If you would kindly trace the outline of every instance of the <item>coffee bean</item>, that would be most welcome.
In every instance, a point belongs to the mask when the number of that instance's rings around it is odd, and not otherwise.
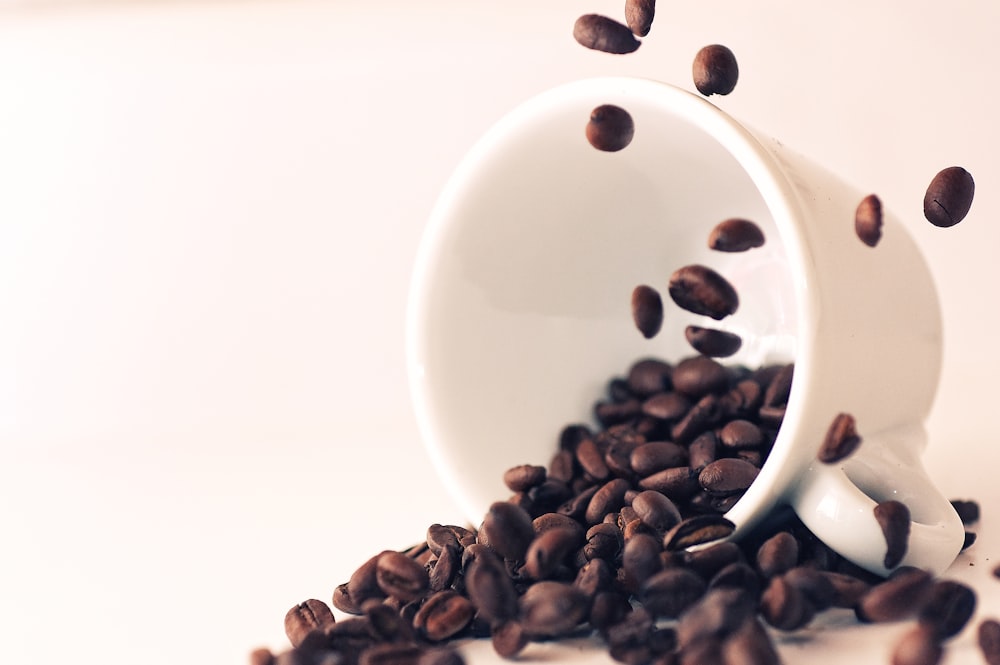
[[[855,220],[855,233],[862,242],[870,247],[875,247],[881,239],[883,222],[881,200],[874,194],[870,194],[863,199],[856,209]]]
[[[705,581],[697,574],[687,568],[678,567],[661,570],[645,580],[640,589],[639,597],[645,608],[657,617],[676,618],[703,596],[707,588]]]
[[[763,406],[782,406],[786,404],[790,395],[792,382],[794,377],[794,364],[788,364],[781,366],[768,383],[764,393],[763,402]]]
[[[721,458],[705,466],[698,476],[699,485],[709,493],[722,496],[745,491],[752,483],[758,474],[759,469],[747,461],[736,458]]]
[[[637,592],[647,579],[659,571],[661,567],[660,554],[662,548],[659,541],[651,535],[644,533],[638,533],[625,541],[622,557],[622,568],[624,572],[624,589],[632,593]]]
[[[309,633],[316,630],[321,631],[336,621],[329,607],[322,601],[314,599],[309,599],[291,608],[286,614],[284,620],[285,633],[293,647],[298,647]]]
[[[608,563],[603,558],[593,558],[580,567],[574,580],[573,584],[583,592],[586,597],[593,598],[598,592],[608,590],[612,587],[614,576]]]
[[[676,628],[678,643],[682,650],[705,639],[717,640],[730,634],[753,615],[756,603],[754,598],[742,590],[730,588],[719,588],[708,591],[695,603],[682,613]]]
[[[557,513],[567,517],[577,522],[582,522],[585,518],[586,510],[594,494],[599,490],[599,486],[593,485],[582,490],[557,508]]]
[[[655,336],[660,330],[663,320],[663,305],[661,296],[655,288],[647,285],[639,285],[634,288],[631,298],[631,308],[633,320],[636,327],[645,338],[649,339]]]
[[[465,665],[465,660],[458,652],[451,648],[443,647],[438,647],[425,650],[418,660],[417,665]]]
[[[869,583],[852,575],[829,571],[822,571],[822,575],[830,582],[834,590],[834,595],[831,606],[849,609],[856,607],[861,598],[867,594],[871,587]]]
[[[825,610],[833,606],[838,599],[838,591],[830,579],[824,572],[812,567],[804,566],[797,566],[789,569],[781,575],[785,582],[800,590],[816,611]]]
[[[850,414],[840,412],[833,420],[828,428],[821,446],[817,455],[817,459],[824,464],[832,464],[842,461],[852,454],[858,447],[863,439],[857,434],[855,418]]]
[[[495,652],[501,657],[507,659],[514,659],[527,646],[529,639],[522,626],[518,621],[503,621],[491,630],[491,641]]]
[[[735,525],[724,517],[716,515],[696,515],[683,520],[664,535],[663,548],[667,550],[679,550],[728,537],[735,530]]]
[[[981,620],[977,630],[977,641],[980,651],[988,665],[1000,665],[1000,622],[991,618]]]
[[[513,492],[524,492],[538,485],[546,479],[546,467],[528,464],[523,464],[511,468],[506,471],[503,476],[503,480],[506,486]]]
[[[737,413],[745,414],[756,413],[763,402],[764,389],[757,382],[751,379],[746,379],[738,382],[734,388],[727,394],[732,400],[736,408]]]
[[[919,569],[905,569],[902,573],[874,586],[860,599],[856,608],[856,614],[859,619],[866,622],[884,622],[901,620],[920,612],[930,595],[932,583],[931,574]]]
[[[927,626],[938,640],[943,640],[957,635],[966,625],[975,611],[977,600],[975,592],[969,587],[957,581],[940,580],[933,583],[927,602],[918,614],[918,619],[921,624]]]
[[[734,588],[739,589],[756,598],[761,594],[761,579],[757,572],[747,564],[743,562],[734,562],[720,569],[712,578],[709,583],[709,589],[724,588]]]
[[[901,562],[907,550],[911,521],[909,509],[899,501],[892,500],[879,503],[874,509],[875,518],[883,533],[887,548],[886,554],[884,558],[884,566],[889,569],[894,568]]]
[[[719,423],[722,418],[722,406],[718,397],[713,394],[707,394],[696,402],[682,419],[672,426],[670,432],[671,437],[678,443],[685,444],[691,441],[699,435]]]
[[[629,482],[621,478],[616,478],[604,484],[594,495],[586,510],[585,519],[588,524],[595,524],[601,521],[607,513],[619,510],[624,503],[624,496],[629,487]]]
[[[688,446],[689,460],[690,467],[695,471],[699,473],[709,464],[716,460],[717,446],[717,437],[713,431],[707,431],[696,437]]]
[[[688,451],[681,445],[668,441],[654,441],[640,445],[630,452],[629,464],[633,472],[640,476],[645,476],[669,468],[687,465],[688,461]]]
[[[420,634],[428,640],[435,642],[446,640],[459,633],[471,622],[476,609],[471,601],[453,590],[442,590],[430,595],[424,602],[414,616],[413,625]]]
[[[250,665],[274,665],[275,661],[275,656],[268,648],[257,648],[252,651],[249,656],[249,661]]]
[[[711,357],[727,357],[733,355],[741,348],[742,338],[737,334],[725,331],[690,325],[685,328],[685,338],[692,348],[701,354]]]
[[[725,665],[780,665],[781,660],[769,635],[763,625],[755,618],[747,618],[739,628],[726,638],[722,650],[722,654]]]
[[[383,601],[376,599],[370,599],[363,604],[362,609],[364,615],[368,620],[373,634],[378,640],[390,642],[413,641],[415,635],[411,623],[403,619],[398,609]]]
[[[651,28],[655,12],[655,0],[626,0],[625,5],[625,15],[626,23],[635,36],[642,37],[647,35]]]
[[[757,425],[747,420],[741,419],[735,419],[730,421],[719,430],[718,440],[724,447],[732,450],[759,447],[764,441],[764,434]]]
[[[380,589],[387,595],[405,602],[409,602],[420,598],[428,588],[429,578],[427,571],[423,566],[401,553],[392,551],[388,551],[379,556],[376,565],[376,580]]]
[[[581,441],[576,450],[576,456],[578,464],[591,480],[596,481],[603,481],[607,479],[609,475],[609,471],[604,459],[604,455],[602,451],[598,449],[597,445],[593,439],[588,438]]]
[[[597,420],[605,427],[630,421],[641,413],[642,403],[639,399],[630,399],[624,402],[602,401],[597,402],[594,407],[594,414]]]
[[[622,150],[630,144],[634,135],[634,122],[630,114],[624,109],[618,106],[610,104],[604,104],[594,108],[585,127],[585,136],[593,147],[603,152],[616,152]],[[644,321],[639,330],[645,331],[646,327],[656,327],[655,311],[646,311],[643,315],[650,315],[649,319]],[[656,306],[646,301],[643,306],[652,308]],[[637,326],[641,324],[636,320]],[[662,313],[660,317],[662,322]]]
[[[722,541],[703,548],[683,553],[683,564],[698,574],[704,579],[709,580],[720,570],[726,566],[744,559],[743,551],[736,543],[729,541]]]
[[[764,577],[771,577],[784,573],[796,565],[799,555],[799,543],[789,531],[781,531],[768,538],[758,549],[756,555],[756,561],[758,569]]]
[[[360,607],[362,603],[370,598],[383,598],[387,595],[378,584],[376,571],[379,558],[389,550],[387,550],[370,558],[357,569],[348,580],[346,588],[346,595],[357,609],[356,613],[360,613]]]
[[[689,466],[665,469],[638,480],[639,487],[644,490],[654,490],[663,494],[676,503],[682,503],[690,498],[699,491],[698,476]]]
[[[720,320],[734,313],[738,309],[739,299],[736,291],[730,283],[720,274],[708,267],[696,264],[682,267],[673,273],[669,280],[668,291],[674,302],[681,308],[696,314],[708,316],[716,320]]]
[[[655,394],[642,403],[642,413],[651,417],[667,421],[675,420],[683,416],[691,408],[691,402],[687,397],[677,391],[666,391]]]
[[[545,637],[556,637],[570,633],[588,615],[588,604],[582,592],[571,584],[553,581],[542,581],[531,585],[519,599],[520,621],[525,631],[532,636]]]
[[[891,665],[936,665],[941,661],[943,654],[943,649],[931,631],[921,625],[916,625],[902,635],[893,647],[890,660]]]
[[[767,623],[781,631],[794,631],[804,626],[810,622],[815,614],[815,610],[801,590],[790,584],[780,576],[771,579],[760,600],[759,611]]]
[[[629,27],[603,15],[593,14],[586,14],[579,17],[574,24],[573,35],[577,42],[587,48],[614,54],[625,54],[633,52],[640,47],[640,42],[635,37]]]
[[[964,219],[970,210],[974,195],[975,185],[973,177],[963,168],[955,166],[943,169],[932,180],[926,191],[923,204],[924,214],[927,220],[939,227],[951,227]]]
[[[963,545],[962,546],[961,551],[965,550],[972,546],[975,542],[977,538],[977,534],[974,532],[966,531],[964,535]]]
[[[615,590],[605,590],[595,595],[591,604],[589,615],[589,621],[592,627],[600,631],[605,629],[617,623],[632,610],[628,594]]]
[[[749,220],[738,218],[730,218],[721,222],[714,227],[709,235],[708,246],[713,250],[725,252],[741,252],[762,246],[766,240],[759,226]]]
[[[415,644],[397,643],[383,643],[370,646],[362,652],[358,661],[358,665],[417,665],[425,649]]]
[[[360,605],[354,602],[350,597],[348,589],[348,583],[345,582],[335,587],[332,597],[332,604],[334,608],[346,613],[356,615],[361,613]]]
[[[976,501],[964,500],[959,500],[951,500],[951,504],[958,514],[961,520],[964,525],[970,525],[978,521],[980,517],[980,506]]]
[[[671,389],[672,365],[661,360],[653,358],[644,358],[632,364],[627,372],[626,379],[627,386],[633,394],[641,398],[645,398],[667,390]]]
[[[447,545],[442,549],[434,563],[429,569],[428,590],[432,592],[443,590],[452,585],[461,567],[461,551],[458,545]]]
[[[761,425],[778,428],[782,422],[784,418],[786,410],[786,406],[761,406],[758,411],[758,419]]]
[[[502,561],[489,549],[479,551],[470,563],[465,574],[465,584],[469,599],[483,618],[490,623],[512,619],[517,615],[517,594],[512,581]]]
[[[523,568],[524,573],[533,579],[538,580],[547,578],[559,567],[570,552],[574,551],[583,544],[583,532],[579,529],[557,528],[547,530],[536,537],[531,543],[527,551]]]
[[[604,632],[604,637],[610,646],[622,653],[630,651],[629,647],[648,644],[653,630],[654,616],[645,608],[640,606],[635,608],[619,621],[607,628]],[[646,654],[645,662],[648,662],[650,654]]]
[[[739,74],[737,61],[732,51],[723,45],[713,44],[699,50],[694,60],[692,70],[694,85],[700,93],[707,96],[714,94],[727,95],[735,88]]]
[[[479,542],[485,544],[495,550],[503,558],[515,560],[522,560],[529,545],[535,536],[531,517],[523,508],[506,502],[494,502],[489,508],[478,533]]]
[[[681,521],[681,514],[676,504],[665,495],[659,492],[646,490],[637,494],[631,504],[641,521],[652,530],[661,534],[667,531]]]

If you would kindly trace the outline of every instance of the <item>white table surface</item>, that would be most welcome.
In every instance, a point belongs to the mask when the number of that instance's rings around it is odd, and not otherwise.
[[[555,84],[598,74],[646,75],[691,88],[689,62],[700,45],[729,44],[741,62],[741,82],[719,106],[881,196],[905,221],[928,257],[939,286],[946,326],[944,372],[929,427],[928,468],[947,496],[981,501],[979,540],[947,573],[979,590],[977,618],[1000,615],[1000,582],[990,576],[1000,545],[996,388],[1000,227],[1000,96],[995,89],[1000,5],[994,2],[849,2],[811,7],[789,0],[662,3],[653,30],[638,53],[622,58],[583,50],[569,36],[576,16],[591,11],[620,16],[620,0],[471,2],[467,0],[286,2],[22,3],[0,7],[0,648],[6,662],[241,663],[256,646],[286,647],[281,621],[287,608],[310,597],[325,599],[370,554],[419,541],[429,524],[464,519],[436,479],[417,435],[404,373],[403,321],[409,275],[425,219],[453,167],[481,134],[515,104]],[[836,617],[780,647],[787,663],[883,662],[904,625],[856,627]],[[951,229],[936,229],[921,218],[922,193],[934,172],[955,163],[971,170],[979,188],[968,220]],[[971,627],[952,642],[945,663],[979,663]],[[578,663],[581,646],[563,645],[552,656],[533,646],[525,656]],[[488,643],[467,646],[469,663],[496,662]],[[602,651],[583,647],[583,661],[610,662]]]

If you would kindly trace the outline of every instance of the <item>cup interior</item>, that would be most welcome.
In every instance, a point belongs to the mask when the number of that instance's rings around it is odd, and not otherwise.
[[[607,383],[640,358],[657,357],[672,363],[696,353],[685,340],[684,327],[696,325],[732,331],[744,339],[740,352],[722,362],[752,367],[795,360],[797,339],[796,287],[783,225],[731,143],[723,143],[713,126],[732,128],[725,116],[706,100],[664,84],[613,79],[581,82],[546,92],[516,109],[479,142],[454,174],[433,212],[419,253],[411,295],[407,336],[409,371],[416,415],[431,457],[468,519],[475,525],[491,503],[511,495],[502,482],[503,470],[522,463],[546,465],[557,449],[558,435],[567,423],[593,423],[592,405],[606,395]],[[740,296],[738,311],[720,322],[686,312],[673,303],[666,288],[672,272],[688,264],[705,264],[728,278]],[[587,142],[583,131],[593,107],[609,102],[627,109],[636,123],[633,142],[615,154],[597,151]],[[765,232],[765,246],[740,253],[714,252],[707,244],[711,229],[731,216],[752,220]],[[665,316],[661,332],[647,341],[633,325],[630,306],[632,289],[641,283],[655,287],[663,297]]]

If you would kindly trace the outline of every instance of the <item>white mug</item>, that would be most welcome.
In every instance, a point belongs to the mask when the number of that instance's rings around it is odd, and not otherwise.
[[[547,464],[556,450],[558,434],[567,423],[587,422],[610,377],[623,374],[636,359],[653,356],[672,362],[694,354],[682,332],[690,323],[725,329],[743,337],[741,351],[725,361],[753,367],[776,362],[796,363],[786,414],[773,447],[755,482],[727,513],[739,537],[778,507],[790,506],[809,529],[834,550],[864,568],[885,575],[886,542],[872,511],[878,502],[895,498],[908,506],[913,520],[904,564],[940,573],[952,562],[963,545],[964,529],[955,511],[924,472],[919,456],[926,444],[924,424],[938,384],[942,354],[940,309],[930,270],[903,225],[885,209],[882,240],[875,248],[862,243],[854,229],[854,212],[865,195],[774,140],[749,130],[704,98],[658,81],[612,77],[575,81],[540,94],[508,114],[472,149],[446,186],[429,221],[417,258],[408,310],[407,357],[412,397],[419,428],[436,468],[472,524],[478,524],[490,504],[511,495],[502,482],[503,471],[520,463]],[[630,296],[636,284],[650,284],[664,293],[672,271],[695,262],[714,268],[734,284],[740,299],[738,312],[717,323],[667,305],[660,334],[646,340],[631,321]],[[634,140],[614,154],[595,150],[583,136],[590,111],[601,103],[622,106],[635,118]],[[708,249],[707,236],[716,223],[735,216],[750,219],[763,229],[766,244],[746,252],[724,253]],[[853,415],[863,441],[858,451],[839,464],[819,464],[816,454],[832,421],[841,412]]]

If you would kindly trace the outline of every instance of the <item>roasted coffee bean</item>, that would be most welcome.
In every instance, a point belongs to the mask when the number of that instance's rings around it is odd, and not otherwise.
[[[716,320],[720,320],[734,313],[738,309],[739,299],[736,291],[730,283],[719,273],[703,265],[694,264],[682,267],[673,273],[669,280],[668,291],[674,302],[680,307],[695,314],[708,316]]]
[[[257,648],[252,651],[249,656],[249,661],[250,665],[274,665],[275,661],[275,656],[268,648]]]
[[[698,481],[698,476],[689,466],[664,469],[639,480],[638,484],[641,489],[661,492],[676,503],[681,503],[691,498],[700,488]]]
[[[588,614],[588,603],[582,592],[571,584],[553,581],[541,581],[530,586],[519,600],[520,621],[524,629],[529,635],[543,637],[556,637],[571,633]]]
[[[593,431],[586,425],[580,423],[567,425],[561,430],[558,441],[559,451],[568,451],[573,452],[580,441],[584,438],[589,438],[593,436]]]
[[[759,597],[761,590],[761,578],[755,570],[744,562],[736,562],[723,567],[713,576],[708,585],[710,589],[723,588],[733,588],[740,589],[753,597]]]
[[[577,462],[584,472],[591,479],[595,481],[603,481],[607,479],[609,475],[609,471],[604,459],[604,455],[602,451],[598,449],[597,445],[593,439],[588,438],[581,441],[577,447],[576,452]]]
[[[698,476],[699,483],[703,489],[712,494],[724,496],[745,491],[757,477],[759,470],[756,466],[744,460],[737,458],[721,458],[705,466]]]
[[[493,628],[491,632],[491,641],[495,652],[501,657],[507,659],[513,659],[526,647],[529,641],[528,637],[519,621],[503,621]]]
[[[702,48],[697,53],[692,66],[692,75],[695,86],[700,93],[706,96],[714,94],[726,95],[732,92],[736,85],[739,73],[738,66],[735,56],[731,50],[723,45],[713,44]]]
[[[465,661],[461,655],[452,648],[442,647],[426,649],[418,660],[417,665],[465,665]]]
[[[689,409],[687,414],[671,428],[671,436],[676,442],[684,444],[688,443],[696,437],[718,423],[721,418],[721,405],[718,397],[712,393],[703,397]]]
[[[373,634],[378,640],[388,642],[413,641],[415,636],[411,623],[403,619],[399,610],[391,605],[378,599],[370,599],[363,604],[362,609],[364,616],[368,619]]]
[[[961,550],[962,552],[972,546],[976,542],[977,534],[973,532],[966,531],[964,537],[963,544]]]
[[[661,328],[664,314],[662,298],[656,289],[648,285],[639,285],[634,288],[631,298],[631,308],[634,325],[645,338],[649,339],[655,336]]]
[[[348,586],[346,582],[335,587],[332,597],[332,603],[333,607],[348,614],[356,615],[361,613],[360,605],[354,602],[350,597]]]
[[[419,598],[427,591],[429,584],[429,577],[427,571],[423,566],[401,553],[392,551],[388,551],[379,556],[376,566],[376,580],[380,589],[387,595],[405,602],[409,602]]]
[[[624,402],[604,401],[600,401],[594,404],[594,414],[598,421],[605,427],[625,422],[631,420],[641,414],[642,410],[642,402],[637,399],[630,399]]]
[[[615,524],[599,523],[591,527],[586,534],[586,541],[583,547],[583,552],[586,560],[601,559],[613,561],[619,554],[623,545],[623,538],[620,530]]]
[[[391,551],[387,550],[370,558],[357,569],[348,580],[346,590],[351,603],[358,609],[356,613],[360,613],[360,607],[362,603],[370,598],[383,598],[387,595],[378,584],[376,571],[379,557]]]
[[[780,531],[769,538],[759,547],[756,553],[756,559],[757,567],[763,576],[770,577],[784,573],[796,565],[799,557],[799,543],[789,531]]]
[[[889,569],[894,568],[901,562],[907,550],[911,523],[910,511],[905,505],[898,501],[892,500],[879,503],[874,509],[875,518],[883,533],[887,548],[884,560],[884,566]]]
[[[476,611],[475,607],[471,601],[453,590],[442,590],[431,595],[426,599],[417,611],[413,620],[413,627],[425,638],[433,642],[444,641],[458,634],[470,623]]]
[[[491,550],[487,549],[477,554],[470,563],[465,574],[465,583],[468,596],[479,613],[488,622],[493,623],[514,618],[517,613],[517,594],[512,580],[503,564]]]
[[[634,593],[638,591],[647,579],[659,571],[661,567],[660,553],[662,548],[657,538],[645,533],[638,533],[625,541],[622,556],[622,566],[624,573],[624,588],[628,591]]]
[[[586,510],[594,494],[599,490],[599,486],[593,485],[582,490],[558,507],[557,513],[578,522],[582,522],[585,518]]]
[[[527,464],[523,464],[511,468],[506,471],[503,476],[503,480],[506,486],[513,492],[524,492],[538,485],[546,479],[546,468],[542,466]]]
[[[560,482],[567,483],[574,479],[576,459],[572,451],[563,449],[553,455],[546,472],[546,480],[554,480]],[[534,489],[536,486],[529,489]]]
[[[616,478],[606,483],[595,493],[588,506],[585,516],[586,524],[595,524],[601,521],[606,513],[618,511],[624,503],[624,496],[629,487],[629,482],[621,478]]]
[[[763,454],[760,450],[750,449],[746,449],[744,450],[739,450],[735,451],[735,457],[746,462],[759,469],[760,469],[763,463]]]
[[[824,572],[811,567],[803,566],[795,566],[781,575],[785,582],[799,589],[818,612],[832,607],[838,599],[838,592],[834,585]]]
[[[749,618],[725,640],[722,649],[722,655],[725,665],[780,665],[781,660],[769,635],[763,625],[755,618]]]
[[[622,150],[630,144],[634,135],[634,122],[630,114],[624,109],[618,106],[610,104],[604,104],[594,108],[585,127],[585,136],[593,147],[603,152],[616,152]],[[649,316],[649,320],[644,320],[640,329],[645,336],[646,325],[654,328],[658,317],[662,323],[662,316],[655,317],[655,305],[647,301],[643,306],[654,308],[652,311],[644,312],[643,316]],[[635,324],[640,325],[638,319]]]
[[[862,440],[857,432],[855,418],[849,413],[839,413],[833,420],[828,428],[817,456],[818,460],[825,464],[832,464],[842,461],[852,454],[859,446]]]
[[[608,437],[604,441],[607,445],[604,460],[610,472],[619,477],[630,479],[634,475],[631,465],[631,456],[635,449],[647,442],[645,438],[632,429],[624,426],[607,430]]]
[[[744,419],[734,419],[725,424],[719,431],[718,440],[724,447],[732,450],[758,447],[764,443],[764,434],[756,424]]]
[[[743,551],[736,543],[729,541],[722,541],[703,548],[683,553],[683,564],[701,576],[704,580],[710,580],[720,570],[726,566],[744,559]]]
[[[527,551],[523,568],[523,572],[533,579],[538,580],[548,578],[563,562],[569,554],[579,548],[583,542],[583,532],[579,529],[557,528],[548,530],[538,535],[531,543]]]
[[[663,533],[672,528],[681,521],[681,513],[676,504],[665,495],[655,491],[647,490],[638,493],[632,500],[632,507],[641,521],[654,532]]]
[[[603,15],[593,14],[586,14],[581,16],[576,20],[573,31],[573,35],[577,42],[587,48],[614,54],[625,54],[633,52],[640,47],[640,43],[627,26]]]
[[[645,476],[669,468],[687,465],[688,461],[688,451],[681,445],[668,441],[653,441],[638,446],[631,453],[629,459],[629,465],[634,473],[640,476]]]
[[[954,166],[943,169],[932,180],[926,191],[923,204],[924,214],[927,220],[939,227],[950,227],[962,221],[970,210],[974,195],[975,187],[974,178],[962,167]]]
[[[321,631],[336,621],[329,607],[322,601],[314,599],[309,599],[291,608],[286,614],[284,620],[285,633],[293,647],[299,647],[306,635],[313,631]]]
[[[758,419],[761,425],[766,426],[770,426],[776,428],[780,426],[784,418],[786,406],[760,406],[758,413]]]
[[[728,393],[736,407],[737,413],[748,414],[757,412],[763,401],[764,390],[757,382],[751,379],[746,379],[738,382],[734,388]]]
[[[856,210],[855,219],[855,232],[859,239],[869,247],[875,247],[881,239],[883,222],[882,207],[880,199],[874,194],[870,194],[861,201]]]
[[[977,641],[980,651],[988,665],[1000,665],[1000,622],[991,618],[982,620],[977,629]]]
[[[682,613],[676,628],[679,647],[684,649],[706,638],[717,640],[730,634],[752,616],[755,608],[755,599],[742,590],[730,588],[720,588],[707,591],[699,600]]]
[[[645,608],[656,617],[677,618],[706,592],[707,586],[702,577],[687,568],[677,567],[664,569],[647,578],[641,587],[639,597]]]
[[[673,368],[672,379],[675,390],[693,399],[698,399],[710,393],[718,394],[726,390],[729,385],[729,374],[726,368],[716,361],[705,356],[692,356],[681,361]]]
[[[429,570],[428,585],[428,590],[434,592],[449,588],[453,583],[461,567],[461,549],[455,545],[447,545],[442,550]]]
[[[420,659],[424,652],[424,648],[415,644],[399,643],[380,643],[369,647],[362,652],[358,661],[359,665],[418,665]]]
[[[794,375],[794,365],[788,364],[779,368],[767,385],[765,389],[762,406],[782,406],[786,404],[790,395],[791,387]]]
[[[798,588],[790,584],[780,576],[771,579],[768,585],[761,596],[759,608],[760,613],[767,623],[780,631],[794,631],[808,624],[815,615],[815,611],[803,592]]]
[[[957,500],[951,500],[951,504],[958,514],[961,520],[964,525],[970,525],[978,521],[980,517],[980,506],[976,501],[966,500]]]
[[[736,353],[742,347],[742,338],[737,334],[721,330],[690,325],[685,328],[685,338],[692,348],[701,354],[711,357],[727,357]]]
[[[700,473],[706,466],[716,460],[717,444],[718,439],[714,432],[708,431],[696,437],[688,446],[689,460],[690,467],[695,471]]]
[[[573,583],[589,598],[593,598],[597,593],[611,588],[614,577],[609,564],[604,559],[595,558],[586,562],[578,571]]]
[[[932,631],[936,639],[943,640],[957,635],[966,625],[974,613],[977,602],[976,594],[970,587],[957,581],[939,580],[933,583],[927,602],[918,614],[918,621]]]
[[[427,529],[426,542],[431,552],[436,555],[440,555],[441,551],[446,547],[450,547],[458,549],[462,547],[455,532],[451,527],[439,524],[433,524]]]
[[[766,240],[760,227],[751,221],[740,218],[729,218],[717,224],[710,233],[708,241],[709,248],[717,251],[728,252],[742,252],[762,246]]]
[[[550,474],[548,479],[530,490],[528,494],[535,513],[550,512],[554,510],[572,496],[572,489],[564,482],[556,479]]]
[[[943,649],[931,630],[924,626],[918,624],[903,634],[893,647],[890,659],[891,665],[936,665],[941,661],[943,654]]]
[[[875,623],[902,620],[920,612],[930,596],[933,580],[928,572],[918,569],[905,569],[900,573],[873,587],[860,599],[856,608],[856,615],[862,621]]]
[[[653,358],[644,358],[632,364],[627,372],[626,379],[627,385],[634,395],[643,398],[671,389],[672,365],[661,360]]]
[[[503,558],[514,560],[522,560],[528,547],[535,536],[532,518],[526,511],[518,506],[505,502],[494,502],[489,508],[478,533],[479,542],[485,544],[495,550]]]
[[[625,5],[625,15],[626,23],[635,36],[642,37],[647,35],[651,28],[655,12],[655,0],[626,0]]]
[[[823,576],[830,582],[835,591],[831,606],[850,609],[856,607],[861,598],[867,594],[871,587],[869,583],[852,575],[829,571],[822,571]]]
[[[663,544],[664,550],[679,550],[725,538],[732,534],[735,528],[733,523],[719,515],[696,515],[683,520],[665,534]]]
[[[681,417],[691,408],[691,402],[686,396],[675,391],[666,391],[655,394],[644,401],[641,408],[643,414],[660,420],[671,421]]]
[[[589,622],[593,628],[600,631],[604,630],[622,620],[632,609],[628,595],[616,590],[605,590],[595,595],[591,604],[589,615]]]

